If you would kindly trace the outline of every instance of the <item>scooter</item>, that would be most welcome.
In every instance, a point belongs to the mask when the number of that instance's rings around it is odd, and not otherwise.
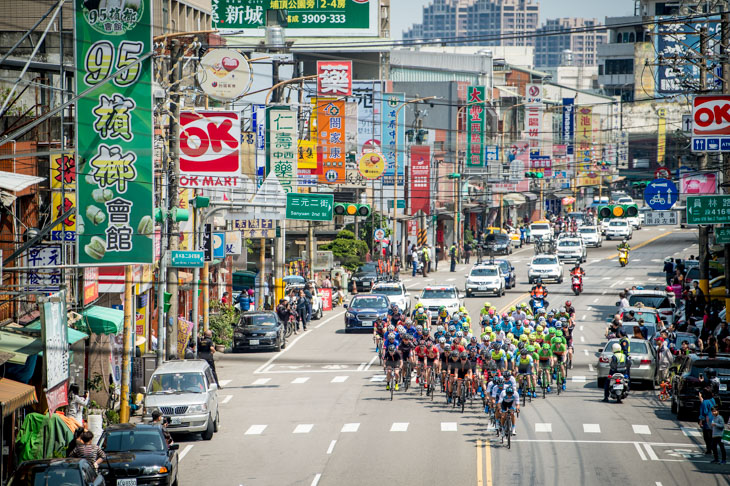
[[[609,381],[610,393],[611,398],[615,399],[619,403],[628,396],[628,384],[626,379],[623,374],[619,373],[615,373],[607,377]]]
[[[628,264],[629,258],[629,253],[627,249],[619,249],[619,253],[618,260],[622,268]]]
[[[530,300],[530,305],[532,309],[533,315],[537,314],[538,310],[542,309],[547,307],[548,303],[544,298],[540,297],[535,297]]]
[[[582,276],[580,275],[573,275],[571,279],[572,285],[572,289],[573,291],[576,296],[580,294],[583,290]]]

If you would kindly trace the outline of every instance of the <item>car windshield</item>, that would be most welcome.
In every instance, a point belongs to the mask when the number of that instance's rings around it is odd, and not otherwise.
[[[189,372],[185,373],[159,373],[152,376],[148,390],[148,394],[171,394],[194,393],[201,393],[205,392],[205,384],[203,374],[199,372]]]
[[[653,311],[641,311],[633,310],[633,319],[629,313],[624,313],[623,318],[623,322],[638,322],[639,319],[644,319],[646,324],[656,324],[657,320],[657,314]]]
[[[641,327],[636,323],[629,324],[624,324],[622,327],[623,331],[626,335],[630,337],[634,336],[634,327]],[[647,339],[653,338],[656,333],[656,327],[652,324],[646,324],[645,322],[645,326],[648,332],[647,335]],[[633,343],[632,345],[632,351],[633,349]]]
[[[538,231],[548,231],[550,228],[548,224],[534,224],[530,226],[531,230],[533,231],[537,230]]]
[[[495,234],[491,234],[487,235],[486,240],[488,242],[496,242],[498,243],[502,242],[506,242],[508,240],[508,236],[504,234],[500,233],[493,233]]]
[[[263,314],[247,315],[243,314],[239,325],[246,327],[250,326],[259,327],[274,327],[278,325],[277,317],[273,314]]]
[[[304,277],[296,275],[290,275],[283,278],[284,281],[286,285],[292,284],[305,284],[306,281]]]
[[[498,270],[495,268],[474,268],[471,272],[470,276],[482,277],[485,276],[498,276]]]
[[[552,257],[537,257],[533,259],[532,263],[536,265],[550,265],[557,264],[557,262],[556,258]]]
[[[596,233],[596,229],[592,227],[583,227],[579,229],[579,232],[582,234],[594,234]]]
[[[665,308],[669,308],[670,306],[669,300],[665,296],[633,295],[629,295],[629,306],[635,306],[639,303],[643,304],[646,307],[656,308],[658,309]]]
[[[682,343],[686,341],[689,345],[696,344],[698,340],[697,336],[691,333],[677,333],[676,341],[676,345],[679,347]]]
[[[501,262],[496,262],[500,267],[502,271],[504,274],[508,274],[510,271],[510,264],[506,261],[499,261]]]
[[[451,288],[452,289],[424,289],[421,296],[421,299],[456,299],[457,297],[455,289]]]
[[[710,359],[702,359],[695,361],[691,368],[690,375],[698,379],[701,372],[704,376],[705,369],[709,368],[714,369],[718,377],[730,378],[730,360]]]
[[[641,341],[630,341],[630,347],[631,353],[642,354],[648,354],[646,343]],[[619,343],[619,339],[615,339],[608,342],[603,352],[612,353],[612,347],[614,343]]]
[[[627,226],[628,223],[625,221],[611,221],[609,224],[609,226]]]
[[[121,452],[140,451],[157,452],[166,450],[161,432],[153,429],[137,430],[133,429],[131,430],[112,430],[105,433],[102,442],[102,449],[106,452]]]
[[[8,486],[56,486],[84,484],[78,465],[75,464],[71,465],[50,466],[47,464],[34,464],[24,466],[19,469],[8,484]]]
[[[578,247],[580,246],[580,242],[576,240],[562,240],[559,242],[559,246],[570,247]]]
[[[370,264],[365,264],[361,266],[358,268],[356,273],[372,273],[377,271],[377,265],[373,263],[368,263]]]
[[[385,287],[376,286],[372,290],[373,293],[377,293],[386,295],[391,296],[398,296],[404,294],[400,287],[391,286]]]
[[[388,305],[387,299],[381,296],[358,296],[353,299],[350,305],[351,308],[356,309],[361,309],[365,308],[372,309],[387,309]]]

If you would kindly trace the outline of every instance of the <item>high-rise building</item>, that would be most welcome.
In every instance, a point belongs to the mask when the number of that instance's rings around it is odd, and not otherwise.
[[[593,30],[599,23],[597,19],[570,18],[547,19],[545,24],[537,29],[537,40],[535,44],[535,64],[538,68],[543,67],[556,67],[562,65],[578,66],[583,67],[597,65],[597,53],[598,45],[606,43],[607,35],[605,31],[599,32]]]
[[[538,27],[539,7],[538,2],[531,0],[434,0],[423,8],[423,23],[415,24],[402,35],[405,41],[424,38],[433,39],[439,38],[446,39],[472,37],[476,39],[465,43],[473,45],[534,46],[534,35]]]

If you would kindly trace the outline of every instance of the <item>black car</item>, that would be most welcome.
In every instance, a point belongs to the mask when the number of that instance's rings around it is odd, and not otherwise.
[[[494,260],[494,263],[500,266],[502,273],[505,277],[505,289],[516,287],[516,278],[515,269],[513,265],[508,261],[503,259]]]
[[[728,389],[730,382],[730,355],[722,354],[710,359],[706,354],[692,354],[678,357],[678,369],[672,383],[673,391],[671,411],[677,414],[678,420],[687,415],[698,413],[700,404],[698,391],[711,385],[717,395],[716,400],[720,412],[724,415],[730,412],[730,393]],[[706,373],[707,369],[713,369],[717,376],[719,383],[712,384],[708,379]]]
[[[369,292],[377,279],[377,263],[366,263],[358,268],[356,272],[352,276],[348,285],[348,290],[352,293],[353,286],[357,285],[357,292]]]
[[[483,250],[488,254],[502,254],[506,255],[512,253],[512,247],[510,237],[503,233],[491,233],[486,236],[483,245]]]
[[[167,445],[161,426],[154,424],[128,424],[111,425],[105,430],[99,443],[106,455],[106,460],[100,464],[99,469],[108,484],[119,486],[149,485],[160,486],[178,486],[178,444]]]
[[[75,458],[56,458],[49,459],[26,461],[20,464],[9,480],[7,486],[65,485],[100,486],[106,484],[104,479],[87,460]]]
[[[286,347],[286,343],[285,328],[275,312],[255,311],[241,313],[239,322],[234,329],[232,349],[235,352],[246,350],[271,349],[278,351]]]

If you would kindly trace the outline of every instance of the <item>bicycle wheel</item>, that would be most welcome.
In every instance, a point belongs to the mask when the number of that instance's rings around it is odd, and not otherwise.
[[[294,332],[295,324],[290,321],[287,322],[286,331],[286,338],[290,338]]]
[[[557,394],[560,395],[562,388],[562,384],[563,380],[562,375],[560,368],[558,368],[556,375],[557,375],[556,384]]]
[[[543,370],[542,380],[541,384],[543,393],[543,398],[545,399],[547,395],[547,389],[549,385],[549,375],[547,371]]]
[[[507,446],[509,450],[511,447],[512,425],[512,417],[511,413],[507,415],[504,434],[506,436],[507,440]]]
[[[390,398],[391,402],[393,400],[394,392],[394,383],[395,385],[394,375],[392,375],[390,381],[389,379],[390,387],[389,385],[390,393]]]
[[[466,391],[465,380],[462,380],[460,388],[460,396],[461,412],[463,413],[465,408],[466,398]]]
[[[524,377],[521,380],[520,394],[521,394],[523,408],[526,404],[526,387]]]

